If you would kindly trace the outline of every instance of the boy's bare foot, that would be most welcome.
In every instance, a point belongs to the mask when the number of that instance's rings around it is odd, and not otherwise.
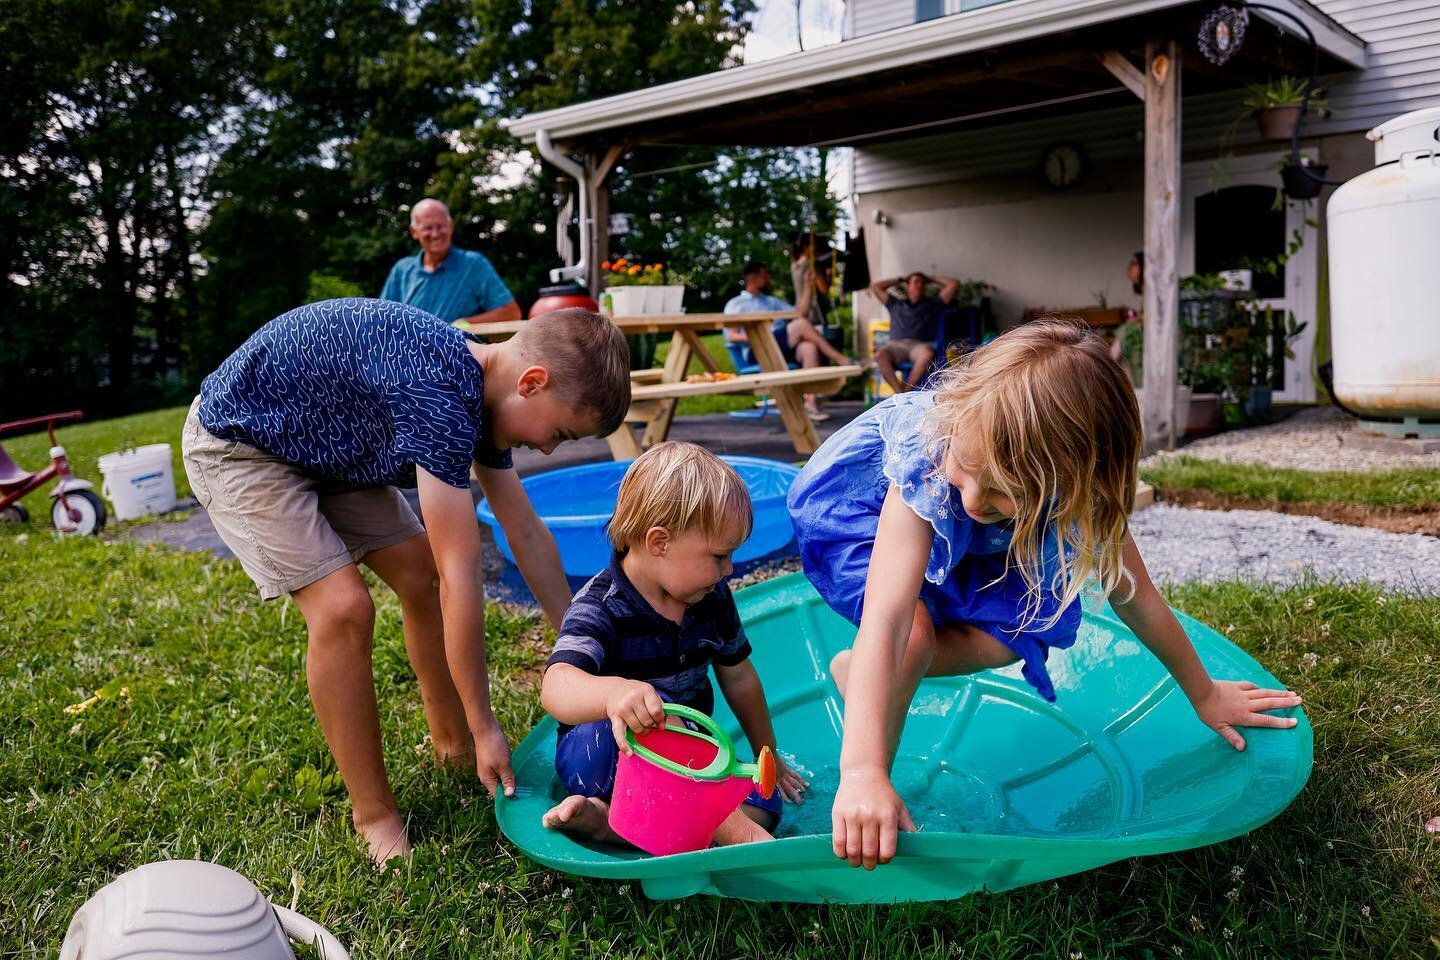
[[[355,823],[356,830],[360,837],[366,844],[368,856],[378,869],[384,871],[391,860],[397,856],[408,861],[413,851],[404,824],[398,815],[368,824]]]
[[[829,673],[843,699],[845,697],[848,678],[848,671],[851,655],[851,650],[843,650],[835,655],[829,663]]]
[[[626,843],[610,827],[608,821],[608,803],[598,798],[571,795],[542,815],[542,825],[548,829],[554,829],[597,842],[617,844]]]
[[[450,744],[443,744],[437,741],[433,742],[433,748],[436,765],[442,767],[463,772],[473,772],[476,768],[476,754],[473,740],[468,740]]]

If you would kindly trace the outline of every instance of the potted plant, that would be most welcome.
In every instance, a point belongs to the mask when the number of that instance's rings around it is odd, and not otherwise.
[[[1328,165],[1319,163],[1307,154],[1300,153],[1296,162],[1296,155],[1287,155],[1282,161],[1280,167],[1284,195],[1290,199],[1301,200],[1313,199],[1319,195],[1324,186],[1323,179],[1328,169]]]
[[[605,261],[600,265],[605,272],[605,290],[602,296],[602,310],[608,309],[614,315],[672,314],[683,312],[684,277],[670,273],[662,264],[641,264],[622,257],[612,261]]]
[[[1306,96],[1307,81],[1286,75],[1263,84],[1251,84],[1247,86],[1243,103],[1254,115],[1262,138],[1274,141],[1291,140],[1299,123],[1302,104],[1306,104],[1308,110],[1320,112],[1327,108],[1319,90],[1311,91],[1307,105]]]

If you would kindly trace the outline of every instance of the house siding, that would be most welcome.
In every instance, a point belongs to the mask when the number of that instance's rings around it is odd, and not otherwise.
[[[847,4],[848,39],[862,37],[913,24],[915,20],[916,8],[915,0],[850,0]]]
[[[1079,142],[1094,163],[1143,155],[1143,112],[1138,101],[1046,120],[1017,120],[1007,125],[906,140],[855,150],[854,190],[859,194],[989,176],[1037,167],[1046,146],[1061,141]],[[1316,8],[1367,42],[1367,69],[1322,78],[1332,113],[1328,118],[1307,120],[1306,138],[1331,138],[1340,135],[1357,135],[1400,114],[1440,103],[1440,0],[1312,0]],[[1189,160],[1218,155],[1225,150],[1244,150],[1261,145],[1255,126],[1242,117],[1236,92],[1224,92],[1185,98],[1182,107],[1182,149]],[[913,17],[913,5],[899,0],[852,0],[857,26],[870,22],[870,10],[896,14],[904,9]]]
[[[1401,114],[1440,103],[1440,3],[1435,0],[1312,0],[1314,6],[1367,43],[1367,66],[1364,70],[1329,78],[1328,97],[1334,115],[1314,127],[1316,135],[1368,129]]]

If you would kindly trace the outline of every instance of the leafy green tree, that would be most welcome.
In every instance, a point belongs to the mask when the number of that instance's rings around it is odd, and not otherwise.
[[[462,134],[463,151],[443,159],[435,180],[435,193],[450,204],[461,233],[492,250],[502,274],[521,298],[532,297],[558,262],[555,251],[556,172],[498,126],[503,118],[626,92],[734,66],[753,6],[750,0],[699,0],[662,4],[617,4],[594,0],[474,0],[477,42],[469,57],[481,94],[479,123]],[[692,308],[716,308],[738,287],[740,262],[750,257],[769,260],[777,280],[788,277],[782,246],[790,233],[818,223],[823,233],[834,228],[834,203],[826,196],[820,159],[816,151],[642,147],[626,156],[611,176],[612,211],[633,213],[630,236],[615,239],[614,250],[650,261],[663,261],[693,276]]]
[[[0,217],[4,217],[4,326],[20,334],[0,354],[6,409],[13,413],[63,405],[105,403],[122,408],[165,397],[165,377],[179,359],[184,323],[196,311],[193,227],[203,199],[205,163],[218,147],[218,131],[235,100],[255,30],[247,9],[217,0],[178,0],[162,8],[131,2],[98,4],[75,0],[14,0],[0,8],[0,51],[5,65],[4,102],[8,115],[0,156],[6,183]]]
[[[203,238],[207,267],[203,288],[209,325],[195,334],[194,371],[203,375],[260,324],[307,299],[312,274],[323,273],[371,296],[378,294],[392,261],[411,250],[403,209],[419,198],[452,146],[450,131],[473,122],[475,109],[464,56],[475,41],[467,5],[459,0],[433,0],[422,5],[369,0],[272,0],[267,6],[268,53],[257,66],[252,100],[212,180],[213,210]]]

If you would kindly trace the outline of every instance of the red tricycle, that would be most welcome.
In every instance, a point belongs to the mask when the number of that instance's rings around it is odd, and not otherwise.
[[[107,514],[104,502],[94,491],[91,482],[73,476],[63,447],[56,444],[54,423],[81,419],[83,412],[79,410],[0,424],[0,433],[14,432],[45,423],[49,435],[51,464],[41,471],[32,473],[18,466],[0,446],[0,523],[22,523],[28,520],[28,513],[18,500],[55,477],[57,481],[49,495],[54,501],[51,511],[52,524],[63,535],[97,534],[103,529]]]

